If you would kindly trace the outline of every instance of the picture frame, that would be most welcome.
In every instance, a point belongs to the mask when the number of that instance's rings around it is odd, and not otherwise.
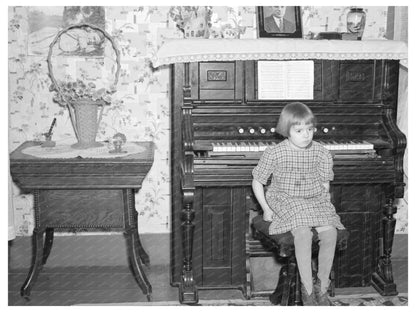
[[[258,33],[258,38],[270,38],[274,37],[281,38],[302,38],[302,31],[301,8],[300,6],[259,6],[257,9]]]

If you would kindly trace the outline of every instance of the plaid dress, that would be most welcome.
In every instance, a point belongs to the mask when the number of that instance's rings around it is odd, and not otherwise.
[[[252,173],[254,179],[265,185],[272,174],[271,183],[266,192],[266,199],[270,207],[274,212],[269,230],[269,235],[284,233],[303,226],[313,227],[331,225],[339,229],[345,229],[336,213],[335,209],[330,200],[330,195],[323,186],[323,182],[333,181],[334,174],[332,169],[333,165],[332,154],[321,144],[313,141],[309,147],[303,150],[296,150],[291,147],[287,139],[277,145],[266,149]]]

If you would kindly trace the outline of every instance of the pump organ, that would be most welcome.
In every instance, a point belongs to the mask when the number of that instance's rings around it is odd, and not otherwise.
[[[251,238],[249,230],[249,211],[260,209],[251,190],[252,171],[265,147],[281,142],[283,138],[276,134],[275,127],[278,116],[288,100],[258,100],[257,60],[231,60],[227,61],[200,61],[171,64],[171,124],[172,206],[171,284],[179,286],[181,303],[198,302],[198,289],[221,288],[240,288],[248,298],[252,292],[248,278],[250,269],[247,259],[261,247]],[[336,287],[366,286],[372,284],[380,292],[386,294],[395,292],[390,260],[395,208],[392,204],[394,199],[404,197],[403,158],[406,142],[405,136],[396,125],[399,60],[378,59],[344,60],[314,59],[314,76],[313,99],[304,101],[316,115],[318,124],[314,139],[326,145],[333,155],[335,179],[331,184],[331,197],[343,223],[350,232],[348,247],[344,254],[337,254],[334,262]]]

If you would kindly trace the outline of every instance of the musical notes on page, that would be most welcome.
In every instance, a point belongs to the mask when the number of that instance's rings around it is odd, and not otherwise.
[[[287,99],[291,100],[296,99],[302,100],[309,99],[313,99],[314,71],[314,62],[306,60],[307,61],[258,61],[258,99],[271,99],[282,100]]]

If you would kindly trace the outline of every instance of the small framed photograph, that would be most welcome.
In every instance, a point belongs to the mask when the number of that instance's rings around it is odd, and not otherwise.
[[[261,38],[273,37],[292,38],[302,38],[301,8],[298,6],[264,6],[260,7],[257,7],[258,31],[258,37]]]

